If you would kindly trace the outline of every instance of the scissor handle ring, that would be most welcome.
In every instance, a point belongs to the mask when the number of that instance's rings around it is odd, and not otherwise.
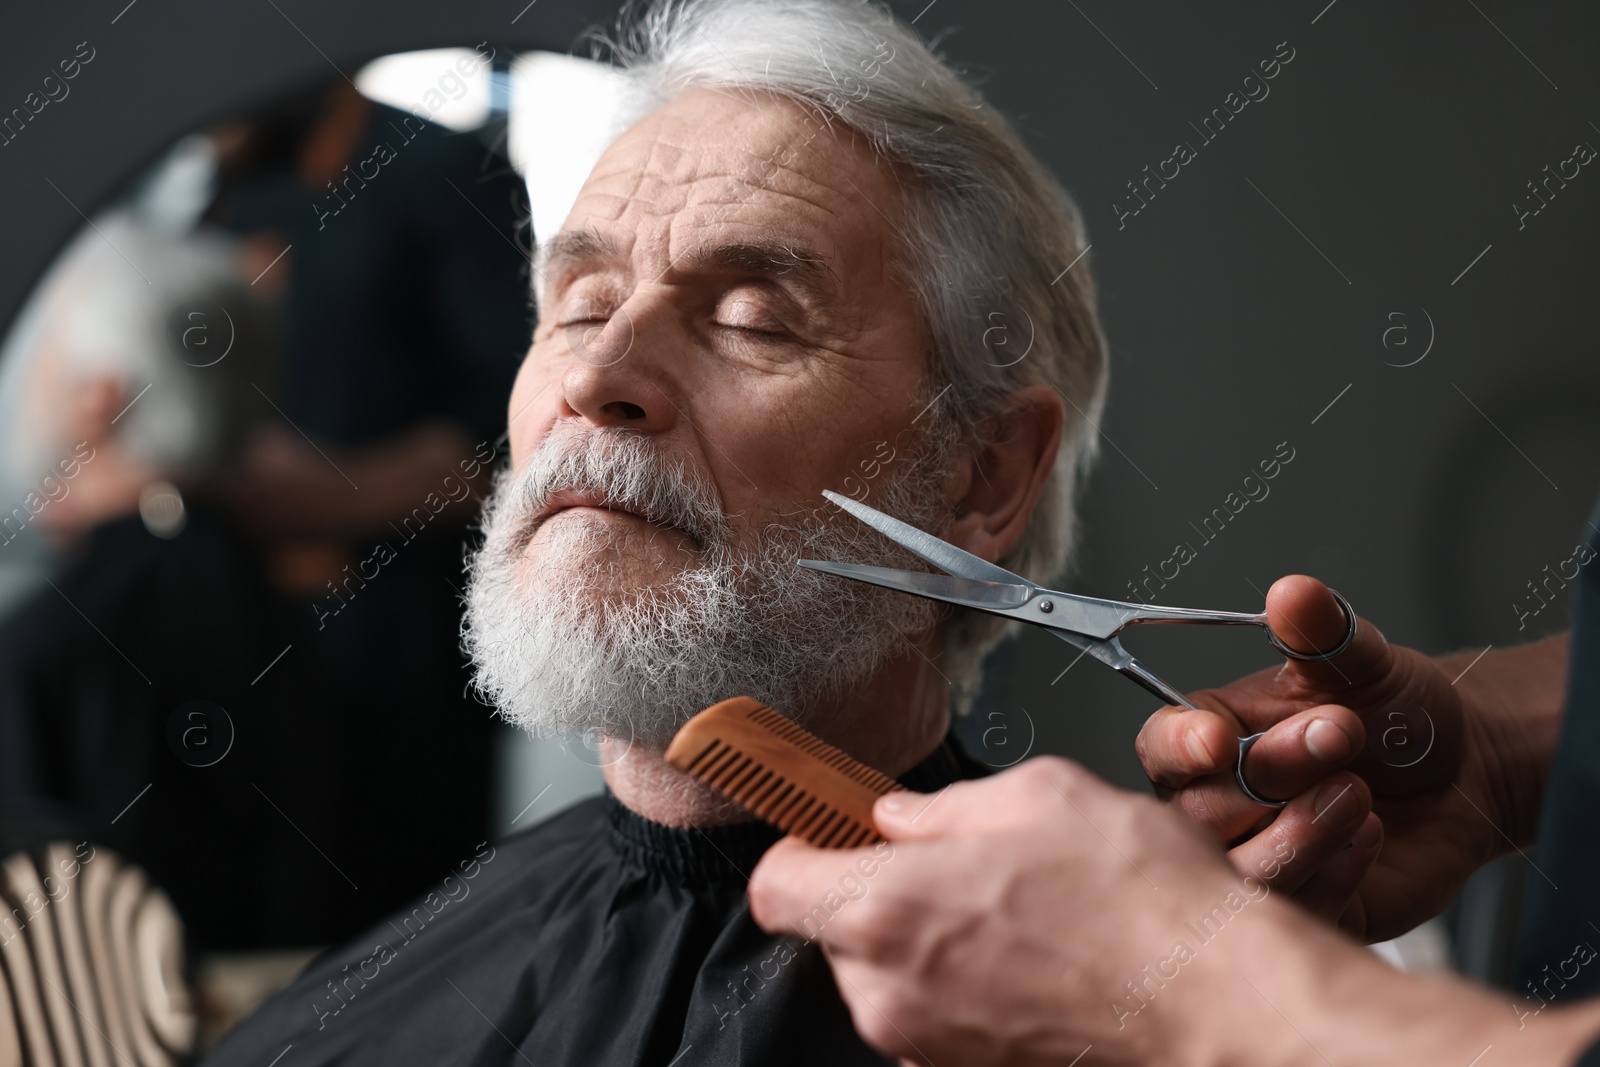
[[[1262,797],[1249,786],[1244,775],[1244,764],[1248,753],[1255,743],[1264,736],[1264,730],[1239,739],[1238,757],[1235,767],[1235,777],[1237,785],[1247,798],[1259,805],[1270,808],[1281,809],[1287,804],[1288,800],[1273,800]]]
[[[1325,662],[1333,659],[1344,653],[1352,643],[1356,635],[1358,627],[1358,619],[1352,607],[1346,598],[1334,589],[1327,589],[1335,599],[1345,616],[1347,623],[1347,629],[1341,641],[1332,650],[1310,653],[1301,652],[1289,646],[1274,632],[1270,626],[1266,627],[1269,640],[1273,647],[1286,657],[1293,660],[1304,662]]]

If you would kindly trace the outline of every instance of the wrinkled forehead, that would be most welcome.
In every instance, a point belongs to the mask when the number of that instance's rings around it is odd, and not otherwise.
[[[902,213],[895,170],[874,154],[869,143],[855,131],[788,100],[763,93],[695,89],[656,109],[624,132],[602,155],[579,195],[563,229],[598,228],[623,241],[634,239],[666,244],[705,236],[705,229],[750,229],[806,241],[842,269],[881,271]]]

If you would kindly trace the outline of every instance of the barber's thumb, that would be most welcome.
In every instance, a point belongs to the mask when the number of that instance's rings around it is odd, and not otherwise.
[[[913,840],[940,837],[952,831],[950,820],[943,814],[945,794],[952,786],[938,792],[927,794],[904,791],[896,791],[879,798],[873,810],[874,823],[881,833],[892,840]]]

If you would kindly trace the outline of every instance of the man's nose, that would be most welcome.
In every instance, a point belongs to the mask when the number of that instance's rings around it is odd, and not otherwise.
[[[641,335],[643,313],[624,304],[604,323],[578,323],[565,329],[565,339],[571,357],[562,379],[565,406],[595,425],[623,427],[644,432],[661,432],[673,427],[682,406],[671,395],[676,382],[672,372],[667,329],[652,329],[648,340]]]

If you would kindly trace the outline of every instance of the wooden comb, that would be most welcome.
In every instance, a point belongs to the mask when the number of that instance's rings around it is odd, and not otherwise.
[[[876,831],[870,815],[875,800],[886,793],[903,789],[899,783],[824,742],[773,709],[750,697],[736,697],[713,705],[693,717],[677,733],[665,753],[668,762],[778,829],[824,848],[850,848],[886,840]]]

